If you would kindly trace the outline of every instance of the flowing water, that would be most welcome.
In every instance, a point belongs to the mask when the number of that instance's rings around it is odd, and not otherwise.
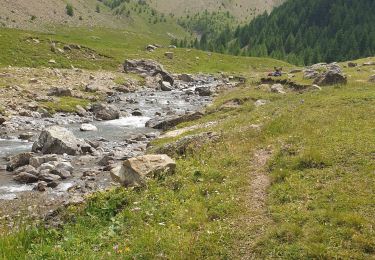
[[[92,122],[98,129],[98,131],[92,132],[83,132],[79,131],[80,123],[68,123],[74,122],[73,117],[69,119],[69,115],[59,115],[59,119],[55,121],[48,119],[20,118],[20,121],[25,120],[29,129],[38,129],[42,127],[55,124],[59,124],[71,130],[77,137],[89,140],[96,140],[100,138],[113,142],[121,142],[132,136],[139,134],[145,134],[158,132],[154,129],[144,127],[146,122],[155,117],[156,114],[160,115],[177,115],[198,110],[211,102],[211,99],[206,97],[200,97],[196,95],[189,95],[181,91],[164,92],[152,91],[142,91],[134,93],[121,94],[118,101],[114,104],[125,114],[130,114],[136,110],[142,113],[142,116],[127,116],[116,120],[106,121],[96,121]],[[12,174],[0,168],[0,200],[3,199],[7,200],[16,198],[19,192],[29,191],[33,189],[34,185],[22,185],[17,183],[12,180]],[[5,157],[22,152],[27,152],[31,150],[32,142],[28,142],[17,139],[0,139],[0,165],[6,165]],[[66,182],[62,182],[56,191],[64,191],[70,187],[72,183]]]

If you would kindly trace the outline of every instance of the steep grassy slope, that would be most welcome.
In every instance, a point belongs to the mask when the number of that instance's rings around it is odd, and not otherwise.
[[[196,0],[187,1],[181,0],[148,0],[151,6],[158,10],[167,14],[171,13],[177,16],[183,16],[195,14],[206,10],[210,12],[215,11],[228,11],[240,20],[249,20],[253,18],[253,17],[266,11],[270,11],[276,6],[283,2],[283,0],[218,0],[202,0],[204,1]]]
[[[184,31],[176,30],[174,26],[169,27],[161,24],[154,24],[149,31],[145,29],[140,32],[123,30],[109,29],[104,30],[99,28],[88,30],[84,28],[59,28],[55,34],[48,34],[10,29],[0,29],[0,48],[4,51],[0,52],[0,66],[20,66],[37,67],[44,66],[60,68],[69,68],[73,66],[79,68],[116,70],[121,63],[128,58],[148,58],[155,59],[165,64],[168,69],[175,72],[220,72],[236,72],[245,73],[251,69],[259,69],[270,68],[275,61],[271,59],[265,59],[241,57],[233,59],[230,55],[213,54],[201,51],[184,49],[174,49],[175,56],[173,60],[167,59],[164,55],[168,48],[159,49],[152,53],[145,51],[146,45],[152,43],[168,46],[171,38],[167,31],[174,32],[174,35],[184,35]],[[63,53],[51,51],[50,41],[56,42],[58,48],[62,49],[66,44],[77,44],[82,46],[81,50],[66,51]],[[277,62],[281,66],[288,65],[283,62]],[[52,59],[56,60],[55,64],[48,63]]]
[[[62,228],[54,230],[33,229],[26,232],[14,233],[0,238],[0,256],[4,258],[75,258],[96,259],[100,258],[127,259],[135,258],[204,259],[222,259],[245,257],[259,259],[316,259],[372,259],[375,253],[374,226],[375,163],[374,158],[374,119],[375,95],[373,84],[364,82],[374,72],[372,67],[363,67],[360,72],[352,68],[345,71],[350,75],[349,85],[326,87],[321,91],[312,91],[301,93],[291,92],[281,95],[254,88],[257,84],[252,83],[227,92],[218,97],[206,116],[198,121],[182,125],[179,127],[208,122],[218,122],[209,128],[195,130],[187,134],[210,130],[223,134],[218,143],[206,145],[185,157],[177,159],[177,173],[162,180],[150,181],[146,190],[134,190],[116,189],[109,192],[96,194],[83,206],[71,207],[64,214],[65,224]],[[221,106],[234,99],[241,101],[238,107],[225,108]],[[253,102],[259,99],[270,100],[265,106],[255,107]],[[156,141],[155,146],[170,142],[175,138]],[[262,182],[257,181],[259,176],[266,179]]]

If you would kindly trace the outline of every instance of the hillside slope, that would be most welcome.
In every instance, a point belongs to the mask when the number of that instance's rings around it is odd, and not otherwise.
[[[208,11],[229,11],[233,15],[241,20],[247,20],[265,11],[270,11],[276,6],[283,2],[283,0],[218,0],[203,0],[205,1],[197,0],[186,1],[184,0],[148,0],[151,6],[161,12],[168,13],[172,13],[178,16],[181,16],[189,14],[193,14],[207,10]]]
[[[321,0],[291,0],[274,9],[270,15],[259,16],[248,24],[239,28],[232,34],[225,32],[212,41],[213,49],[217,51],[227,51],[234,54],[240,54],[255,56],[269,56],[280,59],[284,59],[297,64],[311,64],[323,61],[331,62],[349,60],[363,57],[372,56],[375,52],[375,15],[373,11],[375,7],[375,2],[371,0],[360,0],[356,1],[336,0],[331,1]]]

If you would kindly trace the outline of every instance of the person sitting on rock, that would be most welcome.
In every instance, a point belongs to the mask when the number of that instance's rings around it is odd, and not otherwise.
[[[274,72],[271,72],[267,75],[269,76],[278,77],[282,76],[282,67],[274,67]]]

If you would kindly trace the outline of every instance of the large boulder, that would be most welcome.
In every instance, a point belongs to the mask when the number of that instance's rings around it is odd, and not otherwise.
[[[22,166],[28,165],[30,161],[30,157],[31,159],[33,155],[33,153],[27,152],[23,153],[22,153],[12,156],[11,155],[8,159],[7,169],[8,171],[12,171]]]
[[[152,119],[147,122],[146,123],[146,127],[163,130],[165,131],[170,129],[176,126],[181,123],[195,120],[201,118],[204,114],[200,112],[193,112],[195,113],[191,113],[180,116],[176,116],[165,119],[164,120]]]
[[[162,65],[154,61],[150,60],[126,60],[124,64],[124,68],[125,72],[130,73],[128,72],[133,73],[140,74],[146,76],[150,76],[154,77],[158,75],[161,75],[163,81],[167,81],[168,82],[172,85],[174,84],[174,80],[172,75],[164,69]]]
[[[30,183],[34,183],[38,181],[38,176],[35,175],[30,173],[24,172],[22,172],[14,176],[14,180],[18,182],[27,184]]]
[[[42,131],[38,139],[34,144],[32,148],[32,152],[40,152],[44,154],[63,154],[74,155],[82,153],[84,148],[88,146],[83,140],[76,138],[72,132],[62,127],[58,126],[52,126]]]
[[[167,174],[173,174],[175,170],[176,166],[175,161],[166,155],[146,155],[142,156],[136,157],[124,161],[122,165],[115,168],[111,170],[111,176],[113,180],[117,182],[126,187],[131,187],[144,186],[148,178],[157,178]]]
[[[112,120],[117,119],[120,117],[120,113],[118,109],[114,106],[101,103],[97,103],[92,106],[92,110],[96,119],[105,120]]]
[[[314,80],[314,84],[316,84],[320,86],[334,85],[339,84],[346,84],[347,82],[347,77],[339,71],[337,70],[329,70],[321,74]]]

